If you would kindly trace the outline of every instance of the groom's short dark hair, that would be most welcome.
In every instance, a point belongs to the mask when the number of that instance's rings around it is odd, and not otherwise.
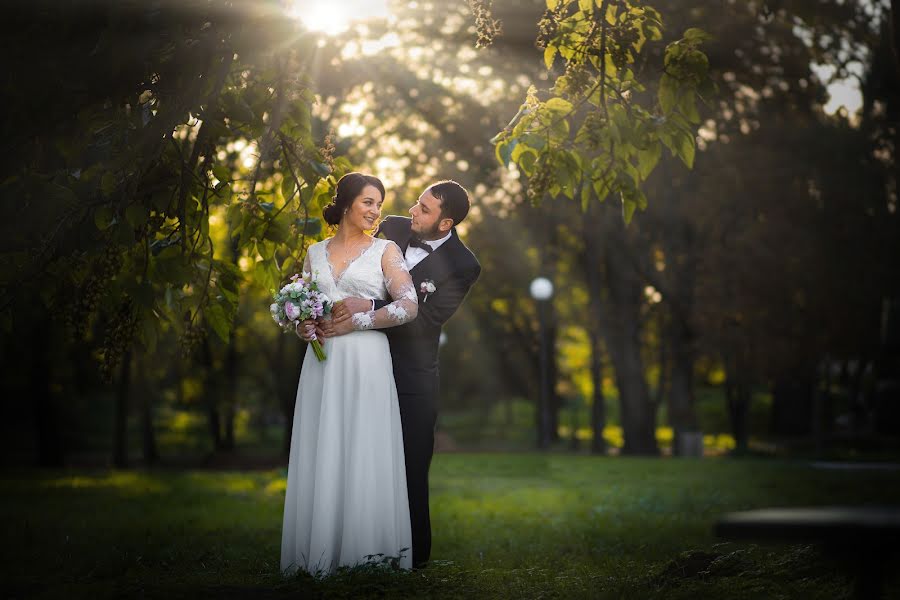
[[[428,189],[434,197],[440,200],[441,204],[441,218],[449,218],[453,220],[454,225],[457,225],[465,219],[469,211],[470,205],[470,199],[467,190],[460,184],[452,180],[444,180],[432,184]]]

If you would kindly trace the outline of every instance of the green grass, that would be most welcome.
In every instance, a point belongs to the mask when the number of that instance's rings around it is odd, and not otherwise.
[[[360,568],[320,582],[304,576],[284,581],[278,573],[284,471],[257,472],[87,471],[4,473],[1,507],[5,542],[0,562],[6,597],[97,597],[134,596],[170,598],[237,597],[640,598],[849,598],[851,583],[838,564],[814,546],[759,546],[721,542],[712,536],[713,521],[726,511],[776,505],[900,504],[900,491],[891,472],[817,470],[801,463],[750,460],[677,460],[522,454],[443,454],[435,457],[432,473],[434,541],[432,566],[409,574]],[[900,599],[900,582],[894,574],[886,597]]]

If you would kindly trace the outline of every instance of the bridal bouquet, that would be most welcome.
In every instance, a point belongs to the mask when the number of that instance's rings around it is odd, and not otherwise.
[[[286,331],[296,328],[300,322],[309,319],[315,319],[331,313],[332,307],[332,302],[323,292],[319,291],[317,281],[308,273],[303,271],[302,276],[295,274],[290,278],[292,282],[283,286],[278,292],[273,291],[274,302],[270,305],[270,310],[273,320]],[[320,362],[325,360],[326,356],[319,342],[313,333],[313,339],[310,343],[317,358]]]

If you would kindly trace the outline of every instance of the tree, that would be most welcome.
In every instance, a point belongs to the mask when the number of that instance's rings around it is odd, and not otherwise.
[[[6,117],[4,162],[9,174],[2,182],[4,228],[2,316],[8,334],[13,318],[34,322],[47,314],[63,316],[74,342],[83,339],[100,352],[102,374],[112,380],[121,364],[124,387],[132,343],[136,340],[152,354],[161,335],[169,329],[179,332],[185,355],[193,353],[208,330],[224,341],[230,338],[243,280],[271,289],[300,261],[305,247],[321,233],[317,212],[328,202],[336,180],[350,165],[330,150],[316,148],[310,112],[314,96],[308,74],[316,43],[281,12],[280,3],[235,1],[223,4],[200,2],[145,6],[128,3],[34,3],[13,8],[3,40],[14,50],[10,77],[4,81],[4,95],[15,118]],[[209,224],[218,218],[230,224],[230,239],[214,242]],[[237,268],[232,247],[242,256],[262,259],[252,272]],[[44,94],[47,81],[59,82],[56,95]],[[49,408],[38,412],[45,423],[54,422]]]

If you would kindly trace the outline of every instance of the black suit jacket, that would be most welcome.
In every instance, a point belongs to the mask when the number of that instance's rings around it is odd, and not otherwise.
[[[480,274],[481,267],[474,255],[462,242],[454,228],[449,239],[414,267],[410,272],[418,297],[418,317],[405,325],[384,329],[390,342],[395,378],[399,393],[415,393],[436,394],[438,389],[438,347],[442,325],[453,315]],[[412,237],[410,217],[389,216],[382,221],[375,235],[394,241],[404,253]],[[436,288],[434,292],[426,295],[422,288],[422,283],[430,280]],[[376,302],[377,309],[388,302]]]

